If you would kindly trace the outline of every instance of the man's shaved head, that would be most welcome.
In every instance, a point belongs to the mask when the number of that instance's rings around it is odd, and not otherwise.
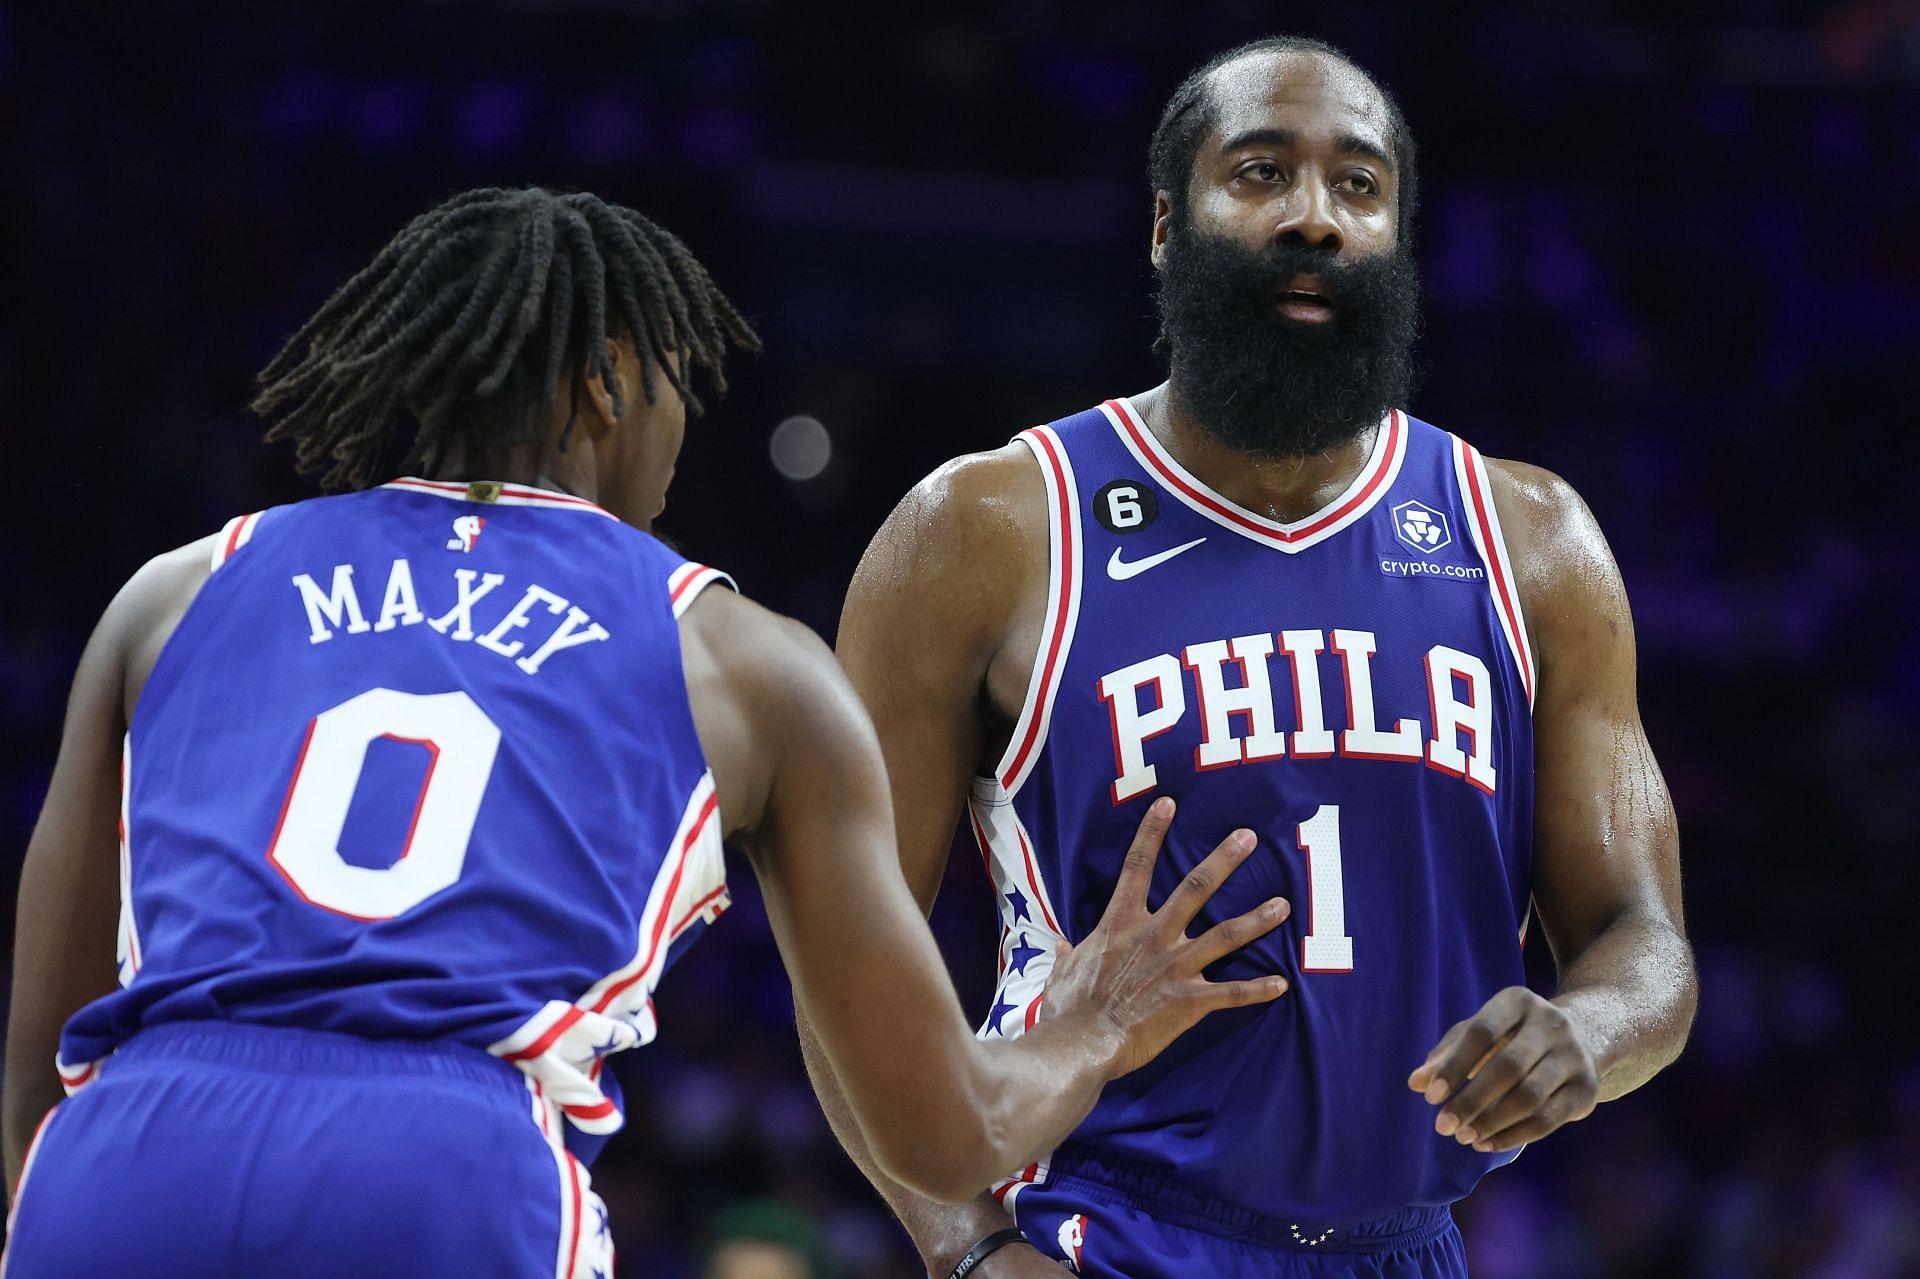
[[[1303,54],[1331,61],[1372,89],[1384,114],[1392,161],[1397,176],[1396,201],[1399,248],[1404,252],[1411,248],[1417,202],[1416,147],[1400,108],[1388,91],[1342,51],[1324,42],[1306,37],[1279,35],[1256,40],[1218,54],[1194,70],[1175,90],[1165,107],[1150,144],[1149,179],[1155,193],[1166,192],[1176,217],[1183,216],[1195,157],[1202,140],[1221,120],[1222,94],[1234,92],[1232,70],[1233,65],[1265,55]]]

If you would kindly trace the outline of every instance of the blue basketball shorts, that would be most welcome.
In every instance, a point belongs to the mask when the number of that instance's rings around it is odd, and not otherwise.
[[[1333,1227],[1255,1219],[1228,1225],[1136,1202],[1106,1186],[1071,1176],[1055,1176],[1046,1183],[1022,1186],[1011,1204],[1016,1222],[1034,1247],[1087,1279],[1190,1279],[1194,1276],[1249,1279],[1468,1279],[1461,1235],[1447,1207],[1407,1209],[1378,1220]]]
[[[476,1049],[447,1043],[379,1041],[323,1032],[199,1021],[143,1030],[103,1063],[96,1079],[50,1111],[34,1140],[17,1194],[4,1268],[6,1279],[118,1275],[210,1279],[267,1276],[288,1279],[394,1276],[527,1276],[612,1279],[613,1259],[606,1214],[581,1165],[564,1148],[560,1117],[519,1070]]]

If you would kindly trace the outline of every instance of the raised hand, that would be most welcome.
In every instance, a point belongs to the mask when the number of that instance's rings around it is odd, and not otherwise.
[[[1435,1118],[1435,1131],[1484,1153],[1514,1149],[1591,1113],[1598,1101],[1599,1073],[1593,1054],[1573,1018],[1556,1005],[1527,988],[1516,986],[1499,991],[1472,1017],[1453,1026],[1408,1079],[1408,1086],[1434,1105],[1446,1103]]]
[[[1201,975],[1207,966],[1272,931],[1290,915],[1290,903],[1277,897],[1192,939],[1185,932],[1204,905],[1256,847],[1255,836],[1245,828],[1232,833],[1186,876],[1157,911],[1150,910],[1146,896],[1175,805],[1164,796],[1150,806],[1127,853],[1114,893],[1098,926],[1077,945],[1063,946],[1046,990],[1045,1014],[1048,1018],[1103,1017],[1119,1034],[1112,1073],[1115,1078],[1148,1063],[1176,1038],[1212,1011],[1272,1001],[1289,989],[1287,980],[1279,975],[1229,982],[1210,982]]]

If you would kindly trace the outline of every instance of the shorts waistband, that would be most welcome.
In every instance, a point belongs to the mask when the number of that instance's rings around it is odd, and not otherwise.
[[[1208,1196],[1179,1179],[1179,1170],[1114,1154],[1062,1150],[1053,1159],[1046,1185],[1135,1209],[1156,1221],[1271,1250],[1344,1253],[1389,1251],[1419,1246],[1443,1234],[1452,1224],[1450,1205],[1413,1205],[1375,1218],[1333,1221],[1264,1214]]]
[[[166,1023],[141,1030],[120,1046],[103,1067],[103,1077],[182,1063],[287,1076],[397,1076],[449,1079],[524,1093],[525,1078],[516,1067],[477,1048],[442,1040],[374,1040],[346,1033],[213,1021]]]

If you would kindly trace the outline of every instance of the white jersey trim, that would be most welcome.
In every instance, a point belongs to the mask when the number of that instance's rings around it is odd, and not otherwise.
[[[123,736],[118,844],[119,884],[121,902],[116,944],[117,975],[122,988],[130,983],[142,967],[142,953],[134,910],[134,898],[131,871],[129,810],[131,782],[131,733]]]
[[[1488,571],[1488,587],[1500,626],[1521,677],[1530,711],[1535,701],[1537,673],[1517,587],[1484,462],[1479,452],[1456,436],[1452,438],[1454,467],[1462,504],[1468,514],[1469,535]]]
[[[1120,440],[1142,468],[1179,501],[1207,519],[1242,536],[1285,553],[1296,554],[1329,539],[1364,517],[1393,487],[1405,458],[1409,431],[1404,413],[1390,409],[1379,425],[1370,456],[1346,490],[1320,510],[1298,521],[1283,523],[1252,512],[1216,492],[1185,469],[1144,425],[1144,420],[1128,398],[1108,400],[1101,407]]]
[[[992,778],[977,778],[968,805],[968,820],[982,854],[986,873],[994,891],[1002,924],[994,1005],[998,1019],[991,1010],[976,1032],[977,1039],[1017,1038],[1037,1024],[1047,983],[1064,937],[1050,893],[1033,852],[1032,842],[1011,802],[1011,796]],[[989,1187],[995,1198],[1011,1213],[1020,1189],[1046,1180],[1049,1163],[1046,1157]],[[1024,919],[1018,917],[1014,895],[1031,904]],[[1013,968],[1016,949],[1024,955],[1020,969]]]
[[[560,1190],[560,1215],[554,1272],[557,1279],[580,1279],[584,1276],[613,1273],[613,1243],[610,1235],[596,1226],[589,1236],[586,1221],[590,1208],[597,1218],[604,1214],[604,1204],[591,1187],[591,1176],[587,1169],[565,1147],[559,1109],[546,1095],[538,1079],[528,1075],[525,1081],[530,1095],[532,1118],[555,1164]]]
[[[1049,425],[1022,432],[1015,438],[1031,451],[1041,471],[1046,494],[1049,547],[1048,602],[1024,704],[992,779],[1011,799],[1031,773],[1045,746],[1053,707],[1076,628],[1084,577],[1084,557],[1080,512],[1073,469],[1064,443]]]
[[[226,523],[215,540],[211,555],[210,570],[217,570],[241,548],[249,542],[263,512],[255,512],[235,517]]]
[[[488,1046],[489,1052],[511,1062],[538,1081],[569,1122],[587,1133],[605,1134],[619,1130],[624,1118],[598,1084],[605,1056],[651,1042],[658,1032],[652,999],[673,942],[697,923],[715,921],[730,906],[715,785],[709,770],[695,787],[650,890],[638,927],[634,959],[602,978],[575,1001],[551,1000],[511,1034]]]
[[[711,585],[722,584],[738,593],[738,588],[733,578],[722,571],[693,562],[682,563],[668,577],[668,588],[673,614],[676,619],[683,615],[702,591]]]
[[[401,477],[378,486],[387,489],[398,489],[483,505],[544,507],[555,509],[575,509],[618,520],[612,513],[592,502],[572,495],[543,489],[494,481],[437,481],[414,477]]]

